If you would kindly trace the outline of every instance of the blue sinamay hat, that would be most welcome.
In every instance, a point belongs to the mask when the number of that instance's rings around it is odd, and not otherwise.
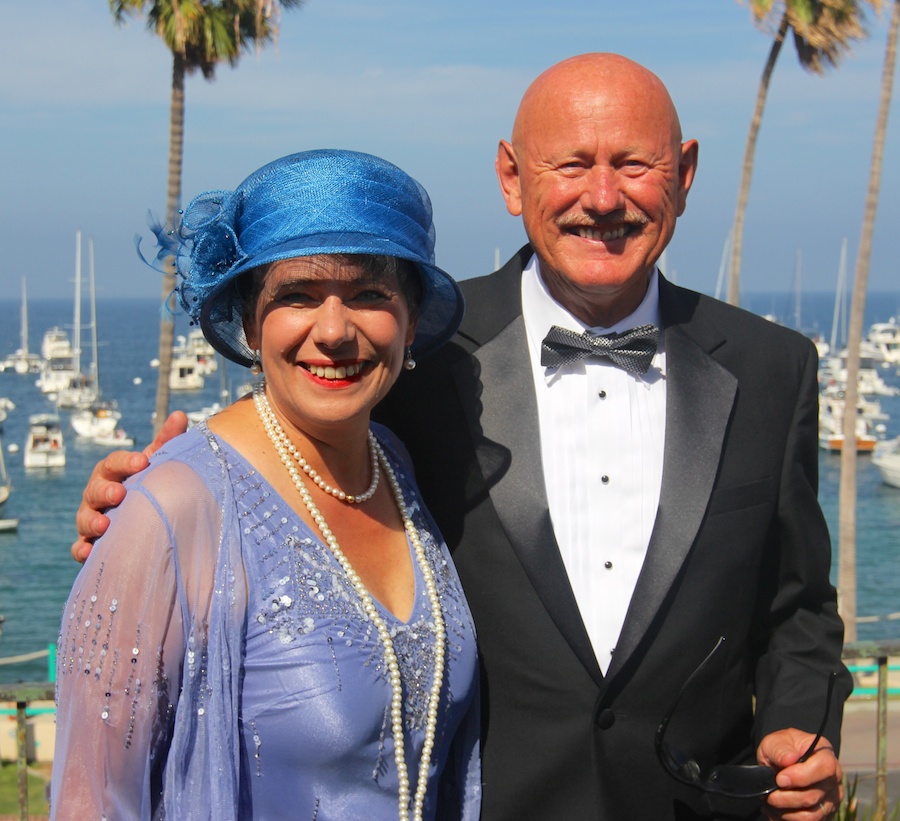
[[[177,288],[182,306],[199,325],[214,348],[231,360],[249,367],[254,356],[245,339],[242,320],[243,301],[234,284],[239,274],[277,260],[324,254],[367,254],[397,257],[414,262],[420,275],[423,290],[412,349],[414,356],[425,356],[447,341],[459,326],[465,305],[455,280],[434,265],[434,232],[430,199],[423,187],[399,168],[375,156],[351,151],[324,149],[293,154],[274,161],[250,175],[233,191],[210,191],[196,197],[184,211],[174,250],[170,238],[168,254],[174,251],[176,270],[183,280]]]

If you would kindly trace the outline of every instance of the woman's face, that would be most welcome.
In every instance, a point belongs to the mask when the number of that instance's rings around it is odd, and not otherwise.
[[[373,406],[384,397],[400,373],[406,345],[411,344],[416,328],[396,274],[374,275],[351,257],[315,256],[278,261],[267,268],[252,315],[247,317],[246,330],[249,346],[260,350],[270,401],[281,417],[308,434],[353,421],[366,421]]]

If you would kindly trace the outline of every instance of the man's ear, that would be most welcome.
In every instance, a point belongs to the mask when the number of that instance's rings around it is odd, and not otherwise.
[[[497,157],[495,163],[495,169],[508,212],[513,216],[520,216],[522,212],[522,199],[518,163],[514,148],[508,141],[501,140],[498,147]]]
[[[687,196],[695,176],[698,164],[699,145],[696,140],[689,140],[681,144],[679,168],[679,187],[676,216],[681,216],[686,207]]]

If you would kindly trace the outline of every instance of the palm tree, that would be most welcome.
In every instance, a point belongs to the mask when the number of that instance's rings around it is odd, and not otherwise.
[[[856,409],[858,394],[858,376],[866,294],[874,228],[878,204],[884,149],[897,55],[898,32],[900,28],[900,0],[894,0],[884,60],[879,106],[861,234],[856,263],[848,332],[847,375],[843,423],[844,445],[842,449],[839,494],[839,548],[838,579],[841,613],[845,623],[845,641],[856,641],[856,531],[857,469],[855,448],[847,445],[855,440]],[[881,0],[877,0],[873,4],[878,11]]]
[[[858,0],[747,0],[757,25],[768,26],[776,19],[780,10],[780,21],[760,80],[755,107],[749,128],[743,161],[742,172],[732,233],[727,302],[738,306],[741,266],[743,226],[753,169],[756,145],[772,73],[788,30],[792,32],[800,64],[804,69],[822,75],[827,67],[836,66],[852,41],[863,37],[862,11]]]
[[[304,0],[143,0],[108,0],[116,23],[122,24],[127,17],[146,15],[147,28],[160,37],[172,54],[173,62],[171,93],[168,180],[166,208],[166,226],[176,226],[181,196],[185,95],[185,76],[199,70],[208,81],[214,79],[216,67],[224,61],[236,67],[243,50],[255,49],[278,38],[280,10],[299,6]],[[174,334],[173,311],[164,311],[160,324],[158,381],[154,430],[158,431],[169,412],[169,382]],[[176,284],[174,266],[166,266],[163,276],[162,295],[173,310],[172,294]]]

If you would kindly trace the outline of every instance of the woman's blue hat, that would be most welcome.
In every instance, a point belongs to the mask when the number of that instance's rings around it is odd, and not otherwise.
[[[177,273],[183,278],[177,289],[181,303],[215,349],[231,360],[250,367],[254,357],[243,332],[243,300],[234,283],[241,273],[278,260],[325,254],[364,254],[396,257],[414,262],[421,277],[422,292],[412,353],[421,358],[445,343],[459,327],[464,309],[463,298],[453,278],[434,265],[434,232],[430,199],[422,186],[393,164],[374,156],[358,152],[325,149],[284,156],[253,173],[233,191],[209,191],[197,197],[185,208],[175,241],[158,235],[164,247],[158,258],[174,253]]]

